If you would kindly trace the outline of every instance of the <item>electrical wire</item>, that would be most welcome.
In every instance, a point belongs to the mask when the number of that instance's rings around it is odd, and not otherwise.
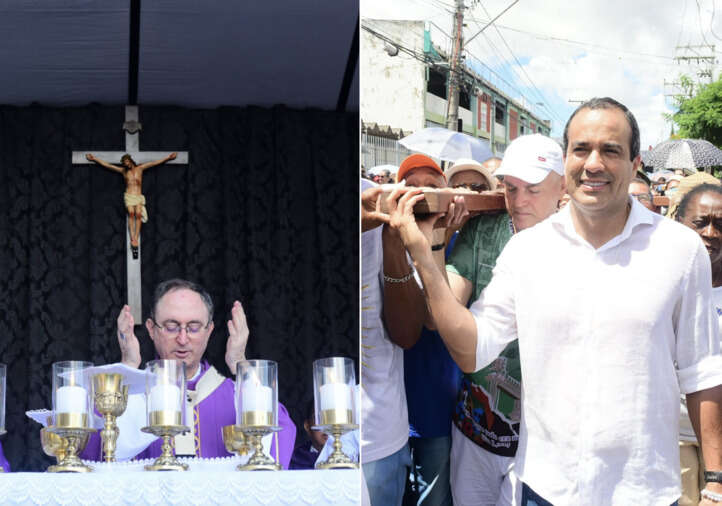
[[[617,61],[634,62],[635,64],[653,66],[656,68],[663,66],[671,68],[679,68],[679,63],[675,61],[675,57],[644,53],[623,50],[601,45],[567,39],[545,35],[518,29],[502,25],[498,25],[499,28],[522,34],[527,35],[552,42],[584,46],[587,53],[605,57],[612,58]],[[587,49],[589,47],[595,47],[606,51],[602,52]],[[468,18],[477,23],[485,21],[483,20]],[[625,53],[633,56],[620,56],[616,53]],[[668,62],[659,62],[660,59],[666,60]],[[633,57],[638,55],[638,58]]]
[[[715,5],[715,0],[712,0],[712,12],[710,20],[710,32],[717,40],[722,41],[722,38],[718,37],[716,33],[714,32],[713,23],[715,15],[716,8]]]
[[[425,55],[422,55],[410,48],[392,38],[389,34],[382,33],[384,30],[377,26],[371,26],[368,20],[362,20],[361,28],[383,41],[388,43],[398,48],[400,52],[404,53],[425,64],[433,67],[436,62]],[[490,67],[484,64],[481,60],[466,49],[464,50],[477,61],[474,62],[497,78],[520,96],[524,98],[524,94],[520,90],[510,83],[500,74]]]
[[[424,6],[428,8],[432,8],[438,11],[440,11],[446,14],[453,12],[444,6],[439,5],[443,3],[438,0],[409,0],[412,2]]]
[[[515,32],[533,36],[537,38],[577,45],[598,48],[607,50],[611,52],[620,53],[624,53],[632,55],[671,60],[674,58],[672,57],[648,53],[643,53],[616,48],[588,42],[583,42],[565,38],[557,37],[546,34],[542,34],[519,29],[503,25],[495,25],[495,27]],[[487,22],[484,20],[480,20],[473,18],[469,18],[476,22]]]
[[[686,16],[687,0],[685,0],[682,15],[679,34],[678,33],[678,38],[675,46],[679,46],[684,27]]]
[[[697,6],[698,16],[698,20],[699,24],[700,34],[705,45],[709,45],[704,35],[702,25],[702,20],[701,7],[699,1],[700,0],[695,0]]]
[[[521,64],[516,56],[508,44],[498,28],[492,23],[497,33],[506,47],[509,52],[531,85],[536,92],[542,103],[553,115],[559,119],[555,111],[554,111],[548,106],[546,97],[543,95]],[[486,15],[490,18],[491,17],[486,9],[483,4],[480,4]]]

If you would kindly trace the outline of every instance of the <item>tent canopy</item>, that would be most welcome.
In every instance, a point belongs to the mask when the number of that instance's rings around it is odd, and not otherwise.
[[[358,18],[358,0],[319,0],[312,2],[281,0],[273,2],[210,0],[200,2],[196,0],[36,0],[32,1],[0,0],[0,32],[4,35],[0,50],[0,104],[25,105],[35,102],[55,106],[73,106],[96,102],[103,104],[179,105],[188,107],[211,108],[221,105],[262,105],[285,104],[289,106],[335,109],[340,101],[343,110],[358,110],[358,45],[353,45]],[[348,100],[340,100],[346,91]]]

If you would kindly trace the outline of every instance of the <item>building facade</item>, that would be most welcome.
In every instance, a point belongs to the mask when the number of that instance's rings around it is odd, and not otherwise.
[[[407,135],[424,127],[445,126],[448,96],[448,59],[432,40],[431,26],[428,22],[363,19],[362,23],[360,60],[361,82],[362,160],[367,168],[378,164],[372,144],[377,131],[391,132],[387,140],[395,141],[393,132],[402,132]],[[538,117],[516,100],[484,79],[469,66],[464,63],[459,101],[459,129],[472,136],[487,140],[496,155],[502,156],[509,142],[519,136],[538,132],[550,136],[551,122]],[[390,162],[387,145],[383,163]]]

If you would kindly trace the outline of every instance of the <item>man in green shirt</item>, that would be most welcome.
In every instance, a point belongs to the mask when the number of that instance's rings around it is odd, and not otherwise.
[[[513,496],[513,485],[508,475],[517,446],[520,415],[521,383],[518,343],[514,340],[492,364],[472,374],[464,374],[453,419],[450,479],[454,504],[458,506],[510,504]],[[517,138],[508,146],[501,165],[494,174],[503,176],[507,212],[495,215],[483,215],[470,219],[462,229],[447,263],[446,269],[450,287],[457,298],[464,304],[475,301],[489,282],[498,256],[513,233],[529,228],[556,212],[558,203],[565,191],[561,147],[550,138],[535,134]]]

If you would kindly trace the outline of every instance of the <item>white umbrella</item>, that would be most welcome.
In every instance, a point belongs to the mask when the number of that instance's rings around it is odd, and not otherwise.
[[[481,163],[494,156],[487,141],[476,138],[460,132],[455,132],[444,128],[430,127],[418,131],[401,139],[399,143],[412,151],[416,151],[441,160],[454,161],[461,158],[472,159]]]
[[[656,181],[661,177],[665,177],[665,181],[668,176],[674,175],[674,172],[670,170],[666,169],[662,169],[653,173],[649,176],[651,181]]]
[[[382,165],[374,166],[366,172],[371,175],[378,175],[388,170],[390,174],[396,174],[398,170],[398,166],[393,165],[389,164],[384,164],[386,165]]]

